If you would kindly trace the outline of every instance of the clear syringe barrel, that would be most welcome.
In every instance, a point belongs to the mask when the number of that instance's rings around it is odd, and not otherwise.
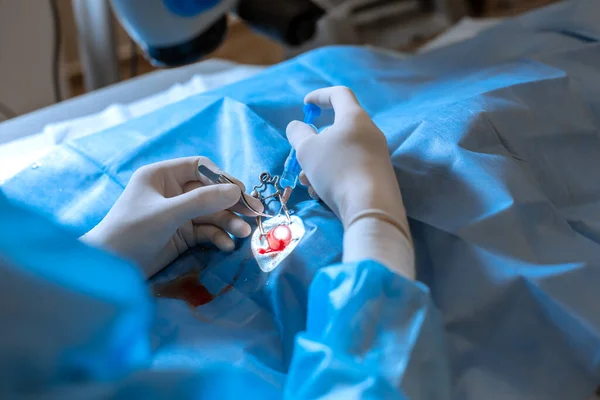
[[[296,158],[296,150],[292,149],[285,162],[284,166],[284,170],[280,178],[280,187],[284,188],[288,187],[293,189],[296,185],[301,171],[301,168]]]
[[[296,151],[292,148],[285,162],[283,172],[280,178],[280,186],[285,189],[286,188],[294,189],[297,183],[301,169],[296,157]],[[304,123],[312,125],[315,119],[320,115],[321,111],[318,106],[311,104],[306,104],[303,108],[304,116]]]

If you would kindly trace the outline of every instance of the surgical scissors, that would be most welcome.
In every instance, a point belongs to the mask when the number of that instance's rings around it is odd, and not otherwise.
[[[266,214],[257,210],[253,208],[245,198],[245,194],[243,189],[240,185],[229,178],[223,174],[216,173],[209,168],[204,165],[198,165],[198,171],[203,175],[216,184],[232,184],[237,185],[240,189],[242,193],[239,203],[249,210],[252,213],[256,216],[270,218],[271,215]]]

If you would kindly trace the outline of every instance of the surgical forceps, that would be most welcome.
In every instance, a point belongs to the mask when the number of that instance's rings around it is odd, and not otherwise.
[[[216,184],[232,184],[237,185],[240,189],[242,193],[239,203],[251,212],[254,216],[259,217],[263,217],[270,218],[271,216],[257,210],[250,205],[246,199],[244,191],[238,184],[226,176],[222,174],[217,173],[213,171],[209,168],[204,165],[198,165],[198,171],[203,175]]]

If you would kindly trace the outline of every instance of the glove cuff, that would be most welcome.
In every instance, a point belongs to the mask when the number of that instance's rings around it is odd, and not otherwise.
[[[413,244],[409,229],[408,224],[405,220],[401,220],[381,209],[372,208],[370,209],[362,210],[349,219],[347,223],[345,224],[344,229],[347,230],[354,224],[358,221],[365,218],[375,218],[388,223],[393,226],[401,232],[411,244]]]

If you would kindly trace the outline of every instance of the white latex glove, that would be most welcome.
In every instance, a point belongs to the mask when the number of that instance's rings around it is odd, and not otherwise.
[[[137,263],[149,278],[188,249],[200,243],[213,242],[220,250],[231,251],[236,246],[228,233],[236,237],[247,237],[251,232],[251,226],[233,211],[244,214],[248,211],[238,204],[244,188],[243,184],[231,177],[239,185],[227,184],[214,185],[197,171],[197,167],[200,163],[219,173],[223,173],[213,162],[204,157],[188,157],[152,164],[141,168],[135,172],[126,188],[105,218],[81,239],[86,243],[106,249]],[[249,196],[245,197],[255,208],[262,211],[263,207],[261,202]]]
[[[287,128],[288,139],[297,152],[297,159],[303,170],[300,176],[300,182],[308,187],[312,196],[318,195],[339,217],[346,228],[344,242],[344,262],[370,258],[378,261],[410,278],[414,278],[414,254],[404,207],[400,191],[388,151],[386,138],[359,104],[353,92],[345,87],[332,87],[316,90],[306,96],[305,103],[311,103],[323,108],[333,108],[335,113],[334,125],[318,134],[308,125],[298,121],[291,122]]]

